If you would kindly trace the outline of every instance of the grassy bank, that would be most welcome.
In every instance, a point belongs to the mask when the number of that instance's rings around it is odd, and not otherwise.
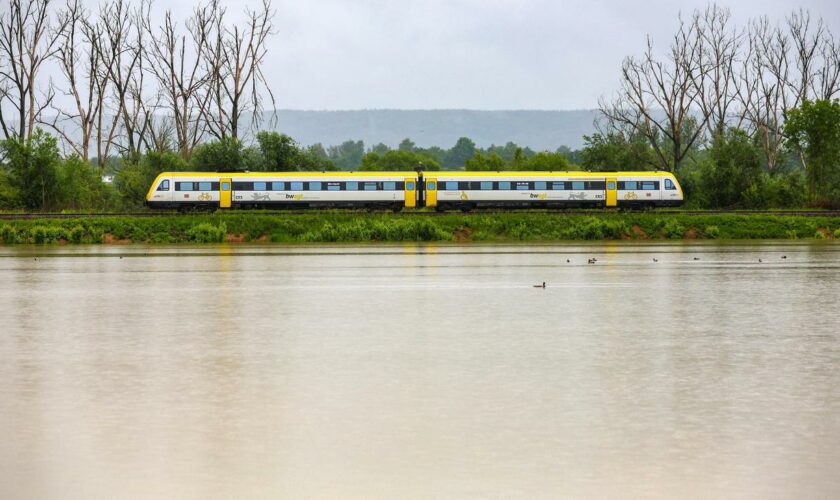
[[[5,244],[198,243],[265,241],[284,243],[423,241],[474,242],[652,239],[840,239],[840,217],[812,217],[760,215],[722,215],[692,216],[672,214],[638,213],[591,215],[543,214],[539,213],[416,215],[409,214],[318,212],[304,215],[277,215],[229,213],[185,216],[12,220],[0,221],[0,241]]]

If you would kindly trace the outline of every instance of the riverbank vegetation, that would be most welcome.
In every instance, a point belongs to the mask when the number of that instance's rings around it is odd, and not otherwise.
[[[413,215],[409,214],[328,212],[298,215],[256,214],[216,214],[183,216],[8,220],[0,222],[0,240],[5,244],[111,244],[143,243],[148,244],[269,242],[290,243],[368,242],[430,241],[467,243],[478,242],[601,240],[724,239],[840,239],[840,217],[775,216],[771,215],[719,215],[697,216],[644,213],[575,215],[537,213]]]
[[[649,38],[639,53],[623,60],[616,95],[599,103],[601,118],[579,151],[562,146],[553,151],[534,151],[522,144],[480,145],[463,136],[453,146],[419,145],[407,138],[395,147],[352,140],[336,145],[302,145],[278,131],[258,131],[258,116],[277,104],[262,71],[276,30],[274,10],[269,0],[245,14],[246,23],[235,27],[226,11],[214,0],[197,5],[185,19],[177,19],[167,10],[162,23],[154,23],[147,0],[120,0],[89,9],[79,0],[59,4],[49,0],[21,0],[0,13],[0,141],[0,210],[54,211],[59,210],[113,211],[139,208],[152,181],[160,171],[225,171],[430,170],[592,170],[662,170],[673,172],[682,183],[689,208],[779,208],[840,206],[840,48],[826,23],[801,9],[779,22],[760,16],[738,27],[727,9],[714,4],[677,20],[674,35],[666,44]],[[55,67],[55,74],[46,75],[46,66]]]

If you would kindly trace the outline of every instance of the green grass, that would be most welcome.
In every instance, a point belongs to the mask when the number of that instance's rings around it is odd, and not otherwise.
[[[326,211],[300,215],[249,213],[224,213],[182,216],[11,220],[0,221],[0,240],[6,244],[89,244],[123,242],[158,244],[173,243],[214,243],[226,241],[268,241],[284,243],[435,241],[477,242],[654,239],[832,239],[840,237],[840,217],[821,217],[754,215],[708,215],[694,216],[656,213],[594,214],[576,215],[533,213],[423,215]]]

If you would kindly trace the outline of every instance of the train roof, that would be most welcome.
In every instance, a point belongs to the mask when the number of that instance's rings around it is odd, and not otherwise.
[[[264,177],[406,177],[416,176],[416,172],[412,171],[311,171],[273,172],[162,172],[159,176],[174,177],[253,177],[257,178]],[[673,175],[669,172],[661,171],[423,171],[424,177],[477,177],[500,176],[522,176],[526,177],[539,176],[553,176],[582,177],[601,176],[605,177],[614,176],[632,176],[637,177]]]
[[[672,176],[671,172],[659,171],[436,171],[432,172],[424,172],[424,177],[496,177],[500,176],[511,177],[549,177],[553,176],[564,177],[626,177],[630,176],[635,177],[651,177]]]

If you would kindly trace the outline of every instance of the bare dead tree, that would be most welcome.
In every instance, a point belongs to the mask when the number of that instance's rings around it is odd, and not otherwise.
[[[107,76],[112,89],[108,102],[111,123],[102,154],[107,158],[112,144],[129,156],[137,153],[139,140],[138,135],[144,132],[145,120],[143,90],[145,73],[143,69],[145,32],[142,27],[141,20],[144,13],[148,13],[152,4],[144,0],[136,9],[132,9],[124,0],[117,0],[100,8],[100,21],[103,26],[104,51],[111,62]]]
[[[753,95],[745,94],[740,95],[742,106],[765,155],[769,171],[773,171],[777,164],[785,140],[782,130],[786,110],[796,101],[795,93],[790,92],[792,87],[789,83],[792,77],[790,58],[791,41],[786,32],[777,26],[772,26],[766,17],[751,22],[749,29],[749,43],[751,47],[751,58],[741,79],[746,85],[754,85]]]
[[[225,10],[219,7],[217,0],[212,0],[216,13],[211,34],[202,48],[202,56],[207,71],[211,76],[207,88],[211,104],[204,109],[209,132],[217,138],[238,138],[241,132],[241,118],[247,113],[251,114],[250,126],[257,125],[263,110],[265,95],[270,100],[273,110],[275,101],[262,69],[267,51],[267,42],[273,31],[273,12],[270,0],[263,0],[260,10],[246,9],[247,22],[242,26],[225,24]]]
[[[815,67],[818,63],[817,59],[821,43],[826,31],[822,18],[813,23],[809,11],[801,9],[792,13],[787,19],[787,25],[792,45],[794,63],[790,77],[786,82],[790,89],[792,100],[787,108],[796,107],[805,99],[812,95],[814,83],[817,71]]]
[[[22,140],[31,138],[37,121],[52,100],[52,95],[49,90],[44,91],[38,87],[39,73],[44,62],[54,53],[57,39],[64,29],[52,19],[50,8],[51,0],[10,0],[9,9],[0,12],[0,126],[5,138],[16,137]],[[11,106],[12,115],[3,115],[6,102]]]
[[[173,19],[170,10],[166,12],[163,26],[158,28],[152,25],[148,11],[142,18],[143,27],[148,38],[146,45],[147,68],[158,84],[163,100],[163,107],[166,113],[172,116],[178,151],[184,159],[188,159],[195,147],[204,136],[206,129],[206,121],[201,119],[206,113],[210,95],[206,88],[211,76],[203,67],[200,55],[202,49],[207,43],[207,37],[218,13],[217,6],[212,0],[210,4],[196,7],[192,15],[185,23],[186,33],[182,33]]]
[[[92,137],[101,133],[100,117],[107,87],[107,74],[102,67],[107,67],[108,62],[103,59],[101,26],[90,19],[90,13],[82,7],[80,0],[68,0],[64,8],[57,14],[63,29],[58,35],[57,49],[54,57],[64,78],[60,85],[55,85],[71,104],[63,107],[63,100],[52,104],[53,115],[48,121],[41,119],[40,123],[50,126],[74,152],[86,161],[90,159],[90,148]]]
[[[691,149],[699,140],[709,118],[700,104],[703,89],[695,83],[705,78],[709,68],[697,64],[704,60],[699,53],[702,49],[697,22],[686,23],[680,18],[680,26],[672,41],[666,59],[660,60],[655,56],[652,41],[648,38],[646,51],[640,59],[629,57],[623,62],[622,69],[621,89],[613,102],[600,101],[600,111],[609,120],[631,126],[651,144],[664,169],[677,172]]]
[[[821,38],[819,46],[819,57],[822,63],[821,67],[816,69],[812,86],[815,99],[831,100],[840,93],[840,40],[836,39],[830,31],[826,29]]]
[[[783,26],[773,24],[765,17],[751,21],[748,27],[747,51],[737,79],[739,104],[750,132],[755,135],[766,157],[768,168],[771,172],[776,168],[785,142],[783,127],[787,110],[798,107],[804,99],[830,99],[840,91],[840,67],[837,63],[838,46],[833,36],[821,20],[813,21],[807,11],[800,10],[792,13],[786,20]]]
[[[730,111],[738,97],[735,75],[737,59],[741,48],[743,37],[743,33],[730,25],[731,15],[730,10],[711,3],[702,13],[696,13],[692,21],[696,24],[695,31],[700,43],[700,49],[695,53],[700,59],[694,62],[694,67],[707,69],[703,71],[698,71],[694,84],[699,87],[698,102],[703,114],[708,116],[707,125],[709,136],[722,135],[730,118]]]

